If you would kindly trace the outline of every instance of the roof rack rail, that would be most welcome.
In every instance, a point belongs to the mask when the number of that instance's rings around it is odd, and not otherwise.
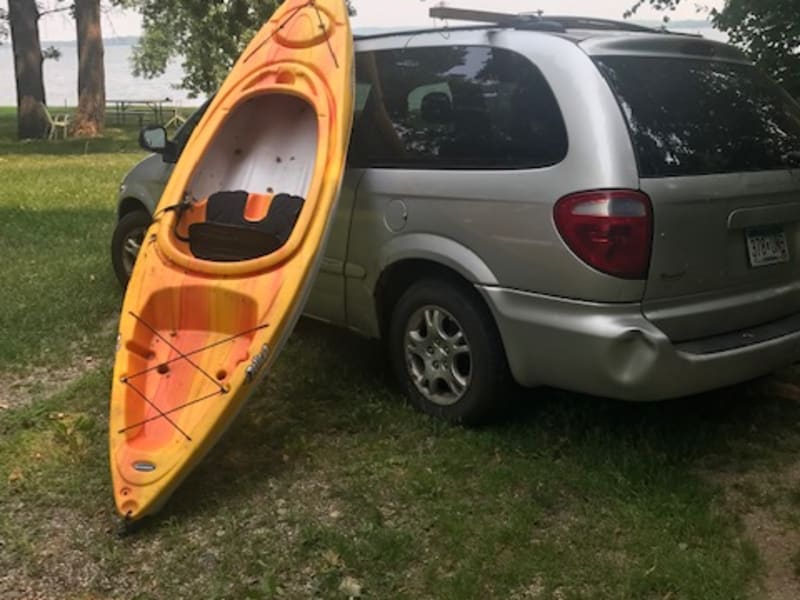
[[[419,28],[403,30],[404,29],[394,29],[377,33],[365,34],[358,34],[354,35],[354,39],[359,40],[366,40],[400,36],[416,36],[424,34],[437,33],[441,34],[443,31],[443,27],[430,27],[428,28]],[[497,24],[487,24],[479,24],[460,26],[453,26],[445,29],[449,32],[472,31],[482,31],[497,28]]]
[[[648,33],[661,32],[662,30],[628,22],[588,17],[568,16],[564,15],[554,16],[547,15],[547,20],[557,22],[561,24],[568,29],[577,29],[600,30],[637,32]]]
[[[518,29],[560,32],[565,32],[566,28],[561,23],[532,14],[512,14],[438,6],[430,8],[429,13],[430,18],[450,19],[491,24]]]
[[[665,31],[631,23],[598,18],[569,16],[544,16],[539,13],[528,13],[512,14],[438,6],[429,10],[430,17],[434,18],[449,19],[492,24],[519,29],[525,29],[564,32],[568,29],[579,29],[652,33],[660,33]]]

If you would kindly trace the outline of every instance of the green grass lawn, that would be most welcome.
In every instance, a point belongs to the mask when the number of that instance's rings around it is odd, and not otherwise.
[[[0,476],[0,599],[207,598],[569,599],[574,598],[713,599],[798,597],[800,564],[800,395],[793,370],[746,386],[662,405],[630,405],[546,390],[521,394],[500,424],[474,431],[444,425],[412,412],[391,385],[377,345],[324,326],[301,321],[273,372],[220,444],[178,491],[160,515],[132,536],[119,537],[108,473],[106,433],[115,323],[122,296],[111,271],[108,248],[115,218],[114,197],[120,178],[141,156],[129,131],[114,131],[104,140],[16,143],[11,111],[0,111]]]

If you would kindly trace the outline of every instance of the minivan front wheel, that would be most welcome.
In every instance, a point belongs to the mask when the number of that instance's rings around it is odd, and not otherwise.
[[[392,313],[389,334],[390,357],[394,371],[412,405],[423,412],[452,422],[475,425],[485,422],[501,404],[508,391],[510,379],[503,346],[493,321],[473,290],[450,281],[426,279],[413,284],[400,298]]]
[[[143,210],[137,210],[123,216],[119,221],[113,235],[111,251],[112,257],[112,263],[116,277],[122,286],[126,287],[129,280],[147,230],[151,222],[150,214]]]

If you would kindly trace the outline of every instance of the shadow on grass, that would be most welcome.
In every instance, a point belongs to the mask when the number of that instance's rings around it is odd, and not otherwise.
[[[108,122],[103,137],[91,139],[82,139],[72,138],[52,140],[18,140],[16,136],[17,131],[16,112],[7,108],[0,109],[0,156],[13,154],[20,155],[38,154],[43,155],[74,155],[141,151],[138,145],[138,137],[139,127],[137,123],[119,124]]]
[[[61,139],[52,141],[32,140],[18,141],[0,137],[0,155],[45,155],[60,156],[110,153],[125,153],[142,152],[138,145],[137,131],[109,130],[104,137],[88,139],[82,139],[70,138],[66,140]]]
[[[766,394],[764,383],[756,382],[689,398],[653,404],[625,403],[547,389],[522,392],[498,423],[463,435],[459,430],[413,412],[406,406],[391,379],[378,342],[364,340],[335,328],[302,319],[269,381],[265,383],[215,449],[179,489],[158,520],[184,514],[203,513],[210,507],[253,492],[254,488],[288,470],[302,469],[307,460],[325,461],[330,442],[336,437],[409,436],[412,445],[431,436],[463,437],[489,460],[497,452],[518,456],[572,461],[585,471],[597,469],[617,473],[634,488],[647,485],[655,476],[663,486],[671,477],[680,478],[705,467],[723,470],[739,469],[765,459],[793,459],[800,446],[796,425],[800,420],[800,403]],[[673,473],[665,479],[664,470]]]
[[[0,253],[6,261],[0,275],[0,329],[3,333],[3,343],[0,347],[0,370],[13,365],[23,365],[30,361],[40,361],[44,352],[51,356],[54,362],[61,362],[62,354],[73,341],[82,339],[88,331],[94,331],[99,323],[113,316],[119,301],[119,289],[112,271],[109,248],[115,217],[112,205],[105,209],[46,209],[30,205],[18,208],[0,208]]]
[[[152,120],[144,120],[141,125],[137,120],[121,122],[111,114],[107,114],[105,131],[102,137],[87,139],[72,138],[51,140],[17,140],[16,111],[7,107],[0,107],[0,156],[12,154],[25,155],[35,154],[46,155],[75,155],[142,151],[138,144],[138,138],[141,127],[153,124]],[[187,108],[182,111],[185,117],[189,116],[195,109]],[[165,115],[172,115],[172,107],[165,107]],[[174,135],[174,129],[170,129],[170,133]]]
[[[550,389],[524,393],[497,431],[511,439],[524,439],[525,431],[536,432],[547,437],[566,452],[578,452],[584,462],[638,468],[637,461],[667,468],[731,471],[743,470],[756,464],[794,460],[800,447],[800,388],[796,398],[773,394],[770,384],[781,378],[788,381],[800,380],[790,369],[779,374],[699,395],[653,403],[630,403]]]

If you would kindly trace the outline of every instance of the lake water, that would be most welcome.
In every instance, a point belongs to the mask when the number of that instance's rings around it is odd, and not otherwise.
[[[134,77],[131,73],[130,59],[132,47],[128,45],[116,45],[108,44],[105,48],[106,90],[108,99],[130,99],[137,100],[170,98],[174,103],[186,106],[196,106],[202,103],[202,99],[189,99],[186,92],[177,88],[183,77],[183,72],[179,63],[170,64],[165,74],[159,78],[151,80]],[[77,104],[77,47],[73,44],[54,44],[63,54],[58,61],[46,60],[44,64],[46,94],[49,105],[53,107],[68,105],[73,106]],[[13,55],[10,45],[3,44],[0,48],[0,106],[12,106],[16,104],[16,91],[13,64]]]
[[[203,99],[189,99],[186,91],[177,89],[183,77],[183,70],[178,62],[171,63],[163,76],[152,80],[137,78],[132,75],[130,61],[132,49],[131,44],[107,43],[105,50],[106,82],[107,98],[137,100],[170,98],[174,104],[185,106],[199,106]],[[45,82],[48,104],[53,107],[68,105],[73,106],[77,104],[77,49],[74,43],[55,44],[62,54],[58,61],[49,60],[45,61]],[[0,47],[0,106],[12,106],[16,104],[16,92],[13,67],[13,57],[10,45],[5,44]],[[720,41],[727,41],[727,36],[708,27],[697,29],[674,29],[680,32],[701,34],[708,38]]]

